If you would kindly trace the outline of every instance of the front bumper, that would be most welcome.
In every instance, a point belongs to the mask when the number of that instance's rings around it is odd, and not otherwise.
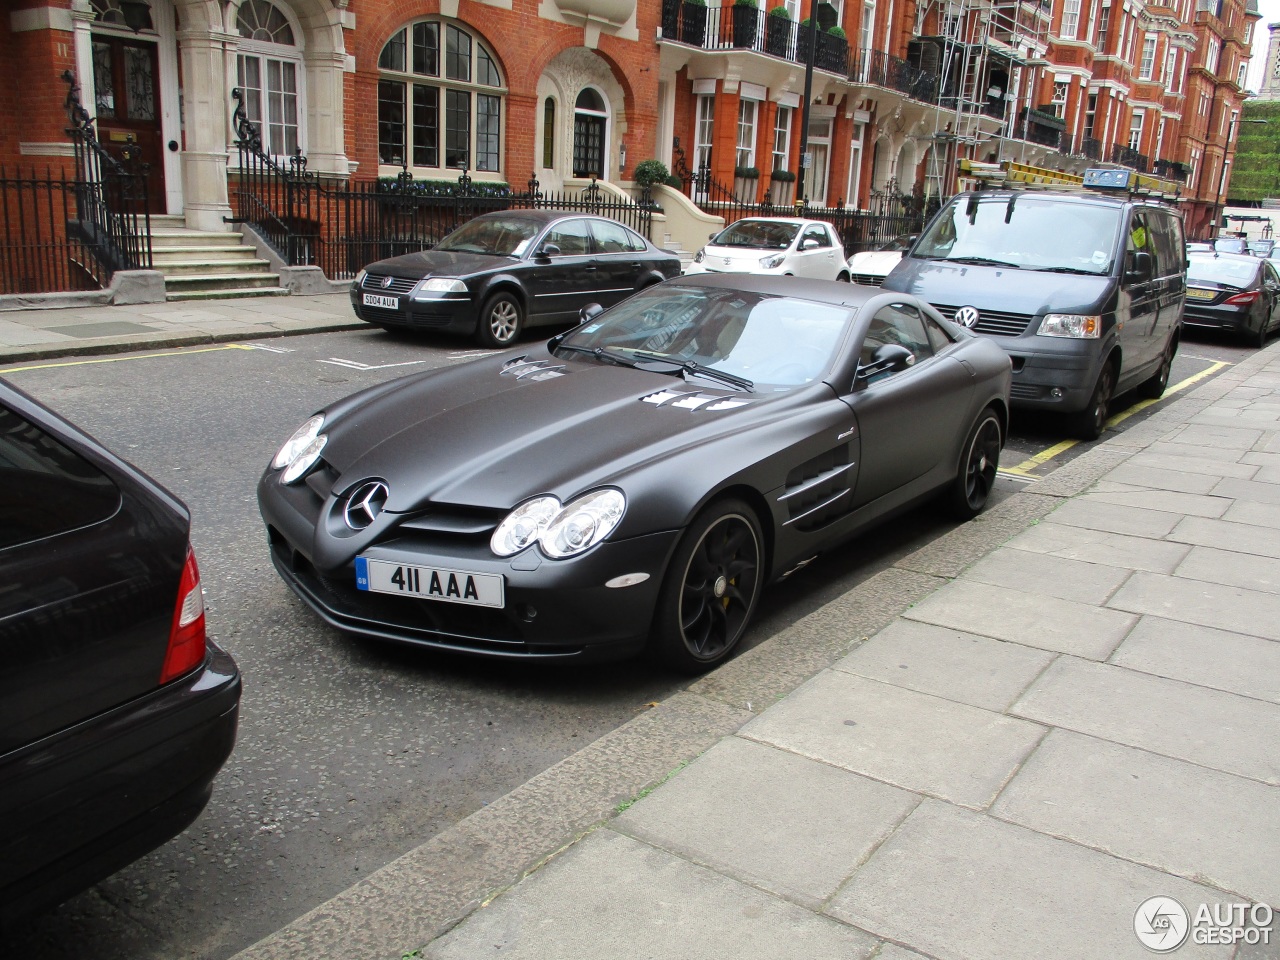
[[[667,563],[680,534],[675,530],[597,545],[582,556],[564,560],[546,560],[535,546],[511,558],[498,558],[488,548],[488,538],[459,538],[452,544],[404,530],[392,539],[361,551],[362,556],[504,577],[504,606],[495,608],[357,590],[354,561],[336,569],[320,570],[284,531],[288,516],[273,516],[273,509],[265,508],[272,562],[285,582],[329,624],[343,631],[380,639],[493,658],[535,660],[610,660],[632,655],[644,647]],[[605,583],[625,574],[648,573],[644,582],[621,588],[606,588]]]
[[[474,333],[477,320],[477,306],[470,297],[459,297],[416,299],[410,294],[395,296],[399,305],[396,309],[368,306],[363,303],[363,294],[377,292],[358,289],[353,285],[349,294],[354,313],[361,319],[377,325],[415,330],[460,333]]]
[[[173,838],[195,820],[211,796],[213,779],[231,753],[236,734],[241,683],[235,661],[210,640],[203,667],[144,696],[0,758],[0,872],[0,925],[53,905],[90,886]]]

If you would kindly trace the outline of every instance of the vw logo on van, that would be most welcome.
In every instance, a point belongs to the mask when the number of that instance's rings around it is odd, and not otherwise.
[[[979,319],[979,312],[974,306],[963,306],[957,310],[954,316],[954,321],[968,328],[973,328]]]

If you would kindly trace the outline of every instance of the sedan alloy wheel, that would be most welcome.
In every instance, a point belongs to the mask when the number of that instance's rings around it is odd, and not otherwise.
[[[518,300],[511,293],[499,292],[492,295],[485,303],[481,311],[477,331],[477,339],[484,346],[500,348],[508,346],[515,342],[519,335],[523,325],[523,310]]]

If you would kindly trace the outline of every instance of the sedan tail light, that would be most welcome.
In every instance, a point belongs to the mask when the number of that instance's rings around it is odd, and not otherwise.
[[[164,684],[189,672],[203,662],[206,651],[206,623],[198,569],[193,551],[189,545],[182,572],[166,655],[159,683]]]
[[[1259,291],[1247,291],[1231,296],[1224,301],[1224,305],[1241,306],[1246,306],[1250,305],[1259,299],[1260,295]]]

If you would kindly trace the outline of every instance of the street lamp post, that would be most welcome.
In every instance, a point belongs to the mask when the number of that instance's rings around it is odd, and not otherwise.
[[[827,30],[836,24],[837,16],[835,8],[824,0],[820,0],[813,5],[810,20],[810,41],[805,63],[805,75],[801,127],[800,158],[795,205],[798,211],[803,208],[806,201],[806,176],[810,166],[808,151],[808,138],[814,65],[816,57],[817,38],[819,30]]]

